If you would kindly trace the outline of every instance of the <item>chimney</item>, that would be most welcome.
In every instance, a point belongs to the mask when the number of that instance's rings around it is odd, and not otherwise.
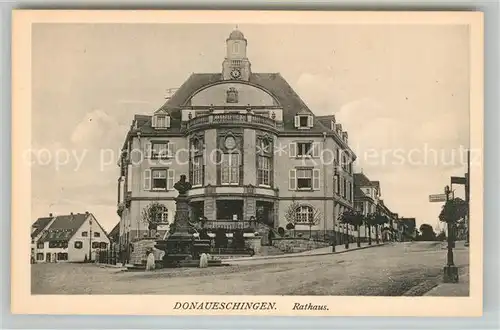
[[[53,213],[49,213],[49,217],[53,217]]]
[[[73,215],[73,212],[70,212],[70,215]]]
[[[90,213],[87,211],[85,211],[85,214],[88,215]]]

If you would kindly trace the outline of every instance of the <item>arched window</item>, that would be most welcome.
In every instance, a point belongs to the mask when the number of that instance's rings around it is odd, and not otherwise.
[[[239,43],[235,42],[234,44],[233,42],[233,48],[232,46],[233,50],[233,53],[239,53]]]
[[[302,205],[296,208],[296,222],[299,223],[308,223],[313,221],[314,212],[312,207],[307,205]]]

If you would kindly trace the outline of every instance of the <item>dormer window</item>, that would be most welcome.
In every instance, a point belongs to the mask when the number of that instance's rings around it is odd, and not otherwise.
[[[166,129],[170,127],[170,117],[168,113],[158,113],[154,115],[152,119],[152,127],[158,129]]]
[[[299,114],[295,116],[295,127],[301,129],[308,129],[312,127],[313,127],[313,117],[312,115],[304,114]]]

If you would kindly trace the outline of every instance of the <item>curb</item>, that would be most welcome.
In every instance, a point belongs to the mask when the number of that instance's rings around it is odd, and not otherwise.
[[[230,263],[234,261],[246,261],[265,260],[269,260],[289,258],[306,257],[319,256],[339,254],[348,252],[370,248],[383,246],[388,243],[380,243],[366,246],[352,248],[340,251],[332,252],[325,252],[313,254],[295,254],[281,255],[261,257],[252,258],[248,258],[228,259],[226,262]]]
[[[442,274],[433,278],[434,279],[424,281],[404,292],[401,296],[423,296],[439,285],[443,284],[442,278]],[[467,273],[467,267],[470,267],[468,266],[461,266],[463,267],[459,267],[459,276],[462,276]]]

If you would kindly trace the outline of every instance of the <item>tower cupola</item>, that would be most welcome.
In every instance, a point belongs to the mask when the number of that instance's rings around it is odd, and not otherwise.
[[[241,31],[236,28],[236,29],[232,31],[226,41],[226,56],[223,62],[222,69],[222,75],[224,80],[244,80],[248,81],[251,73],[250,68],[250,63],[246,55],[247,47],[247,41]]]

